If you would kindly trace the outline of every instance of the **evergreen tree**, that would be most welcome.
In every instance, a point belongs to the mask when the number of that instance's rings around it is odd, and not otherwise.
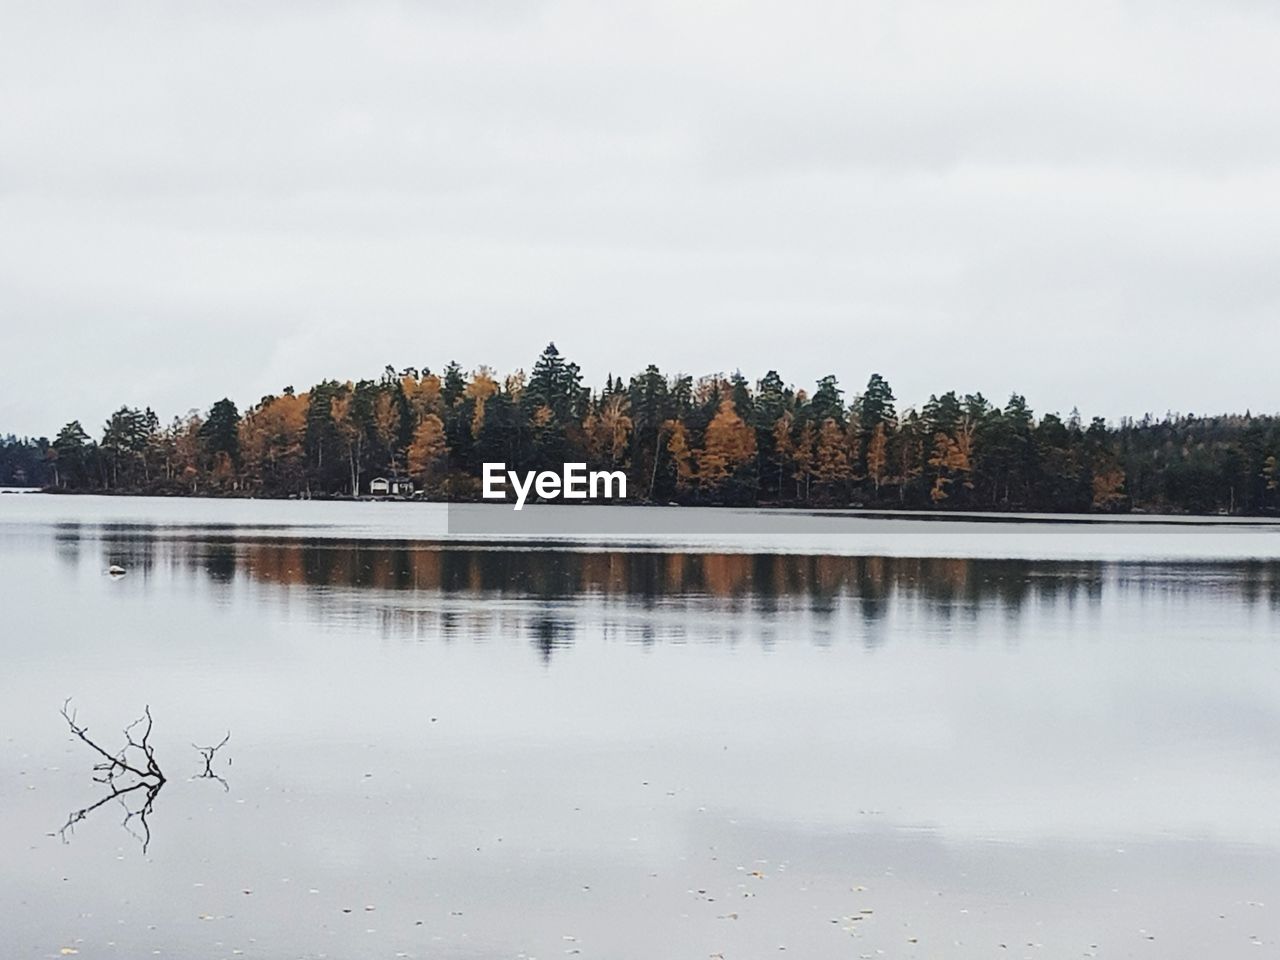
[[[240,416],[235,403],[229,399],[224,398],[213,405],[201,429],[201,436],[206,446],[207,452],[212,455],[225,454],[234,464],[239,459],[239,432]]]
[[[834,375],[827,375],[818,382],[814,395],[810,400],[806,412],[807,416],[818,424],[823,424],[828,420],[832,420],[842,427],[846,424],[846,413],[843,402],[843,393]]]

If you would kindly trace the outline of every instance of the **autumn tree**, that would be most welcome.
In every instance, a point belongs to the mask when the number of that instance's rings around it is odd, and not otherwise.
[[[424,490],[429,490],[442,467],[448,451],[443,421],[435,413],[428,413],[423,416],[415,430],[412,443],[409,448],[407,456],[409,473],[415,478]]]
[[[796,483],[797,499],[809,500],[814,473],[816,448],[818,439],[812,420],[805,419],[795,439],[793,457],[794,469],[793,478]]]
[[[415,421],[429,413],[440,416],[443,411],[442,387],[440,378],[427,370],[419,375],[407,371],[401,378],[401,387]]]
[[[688,492],[696,485],[697,475],[692,452],[689,447],[686,429],[681,420],[669,420],[666,425],[668,436],[667,447],[675,472],[675,489],[682,494]]]
[[[172,465],[170,472],[184,490],[193,494],[199,490],[202,481],[211,478],[204,454],[204,421],[197,412],[193,411],[184,418],[175,417],[168,431],[172,439]]]
[[[499,387],[491,368],[482,365],[475,370],[464,391],[464,397],[472,402],[471,432],[473,436],[478,436],[483,429],[486,403],[498,393]]]
[[[697,455],[697,475],[700,492],[724,491],[733,499],[740,497],[744,486],[750,479],[743,476],[754,464],[756,449],[755,432],[737,412],[731,396],[725,395],[720,401],[716,414],[706,429],[703,446]]]
[[[1092,505],[1095,510],[1108,512],[1114,509],[1125,500],[1124,490],[1125,478],[1124,471],[1115,465],[1109,465],[1093,473],[1092,482]]]
[[[49,483],[66,489],[304,496],[357,495],[367,473],[409,468],[422,481],[461,499],[478,494],[479,463],[499,460],[518,470],[555,468],[579,460],[628,472],[631,487],[653,499],[694,497],[707,504],[867,500],[882,503],[889,485],[904,508],[954,507],[1070,511],[1138,509],[1200,513],[1280,513],[1280,418],[1249,413],[1208,416],[1173,414],[1084,423],[1079,413],[1036,415],[1017,392],[998,408],[978,393],[943,392],[899,414],[888,380],[876,373],[848,406],[834,374],[821,379],[811,395],[789,387],[775,370],[752,384],[743,373],[666,376],[653,364],[629,379],[609,372],[596,394],[583,387],[580,371],[549,344],[527,378],[519,370],[502,376],[482,366],[468,377],[454,361],[436,375],[427,367],[386,367],[379,380],[323,381],[296,395],[290,387],[249,407],[242,418],[230,398],[162,427],[153,411],[125,406],[114,410],[96,444],[75,420],[51,441],[0,436],[0,481]]]
[[[814,470],[814,478],[825,498],[835,503],[846,503],[848,499],[848,486],[854,475],[849,454],[848,439],[842,426],[833,418],[827,418],[822,424],[818,434]]]
[[[309,402],[307,394],[296,396],[290,386],[279,396],[264,397],[260,403],[246,412],[239,425],[239,444],[244,478],[253,489],[277,495],[301,493],[305,486],[305,441]]]
[[[584,421],[583,428],[590,460],[597,465],[616,467],[625,465],[633,423],[628,413],[629,402],[626,393],[610,392],[599,402],[598,410],[592,410]]]
[[[957,483],[965,489],[971,489],[973,485],[970,477],[972,466],[968,444],[968,435],[962,432],[955,436],[951,436],[946,433],[940,432],[935,434],[933,452],[928,462],[934,470],[934,481],[930,491],[930,498],[935,504],[951,497],[951,487]]]

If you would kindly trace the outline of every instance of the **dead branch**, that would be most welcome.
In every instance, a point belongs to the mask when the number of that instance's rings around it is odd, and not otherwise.
[[[159,765],[151,739],[153,722],[148,705],[141,716],[123,729],[124,745],[113,753],[91,737],[87,726],[80,724],[69,697],[62,705],[61,713],[73,735],[102,758],[93,766],[93,780],[107,788],[107,794],[95,802],[69,814],[58,835],[67,843],[76,826],[96,810],[113,800],[118,800],[125,814],[121,825],[140,842],[145,855],[151,840],[149,820],[155,800],[167,780]],[[214,779],[229,791],[228,781],[214,772],[212,764],[218,751],[228,743],[231,735],[230,730],[217,745],[205,747],[191,744],[201,754],[205,769],[193,779]]]
[[[94,771],[101,775],[93,778],[99,782],[109,783],[118,775],[128,773],[143,779],[156,778],[163,782],[165,778],[156,763],[153,749],[148,742],[151,730],[151,719],[148,706],[143,716],[125,728],[126,744],[117,754],[111,754],[88,736],[88,727],[78,725],[76,712],[69,710],[71,699],[67,698],[61,709],[61,713],[73,734],[105,759],[95,766]],[[129,761],[127,754],[130,748],[141,750],[146,761],[145,769],[141,769]],[[130,731],[145,719],[147,726],[141,743],[135,742]]]
[[[152,729],[152,720],[149,710],[149,706],[144,706],[144,714],[124,729],[124,734],[126,738],[126,748],[121,750],[122,756],[129,747],[141,751],[147,762],[147,776],[158,778],[162,783],[165,779],[156,763],[153,747],[148,743]],[[145,722],[141,742],[135,741],[132,734],[133,730]]]
[[[202,747],[193,743],[192,747],[200,753],[204,763],[204,770],[196,775],[193,779],[212,779],[217,781],[224,787],[224,791],[229,791],[229,785],[225,779],[213,771],[212,766],[215,754],[229,741],[231,734],[229,730],[222,740],[214,746]]]
[[[125,815],[122,825],[141,842],[145,855],[151,838],[148,820],[156,797],[167,781],[156,759],[154,748],[150,742],[153,724],[148,705],[144,710],[144,714],[124,729],[125,744],[114,755],[89,736],[88,727],[79,724],[68,697],[62,706],[61,713],[73,734],[104,759],[94,765],[94,781],[108,787],[108,794],[92,804],[71,813],[58,834],[65,843],[74,831],[74,827],[95,810],[114,799],[119,799]],[[136,809],[129,806],[126,797],[141,790],[145,800]],[[141,826],[141,833],[135,832],[130,825],[135,819]]]

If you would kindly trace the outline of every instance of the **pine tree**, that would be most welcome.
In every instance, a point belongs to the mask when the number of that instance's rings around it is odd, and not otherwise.
[[[230,399],[224,398],[212,406],[208,417],[200,428],[200,439],[209,465],[205,473],[224,489],[236,487],[239,462],[239,430],[240,416],[236,405]]]
[[[838,385],[837,378],[833,375],[827,375],[818,382],[816,390],[808,405],[807,415],[820,425],[830,418],[842,427],[846,424],[846,413],[843,402],[843,391]]]

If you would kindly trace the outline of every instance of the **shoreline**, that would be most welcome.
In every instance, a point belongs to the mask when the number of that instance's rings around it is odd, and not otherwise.
[[[940,523],[1027,524],[1067,526],[1101,526],[1105,525],[1205,527],[1263,526],[1280,528],[1280,515],[1160,513],[1145,511],[1079,513],[1008,510],[935,510],[906,507],[898,509],[787,504],[688,504],[642,501],[605,503],[601,502],[530,501],[526,508],[552,507],[577,510],[679,509],[693,511],[736,511],[768,516],[793,516],[814,518],[919,521]],[[0,489],[0,496],[40,494],[56,497],[98,497],[166,501],[204,501],[307,502],[345,504],[411,504],[441,507],[487,507],[510,510],[514,501],[488,501],[479,499],[449,500],[398,497],[346,496],[290,497],[258,496],[235,493],[164,494],[129,491],[90,491],[8,487]]]

